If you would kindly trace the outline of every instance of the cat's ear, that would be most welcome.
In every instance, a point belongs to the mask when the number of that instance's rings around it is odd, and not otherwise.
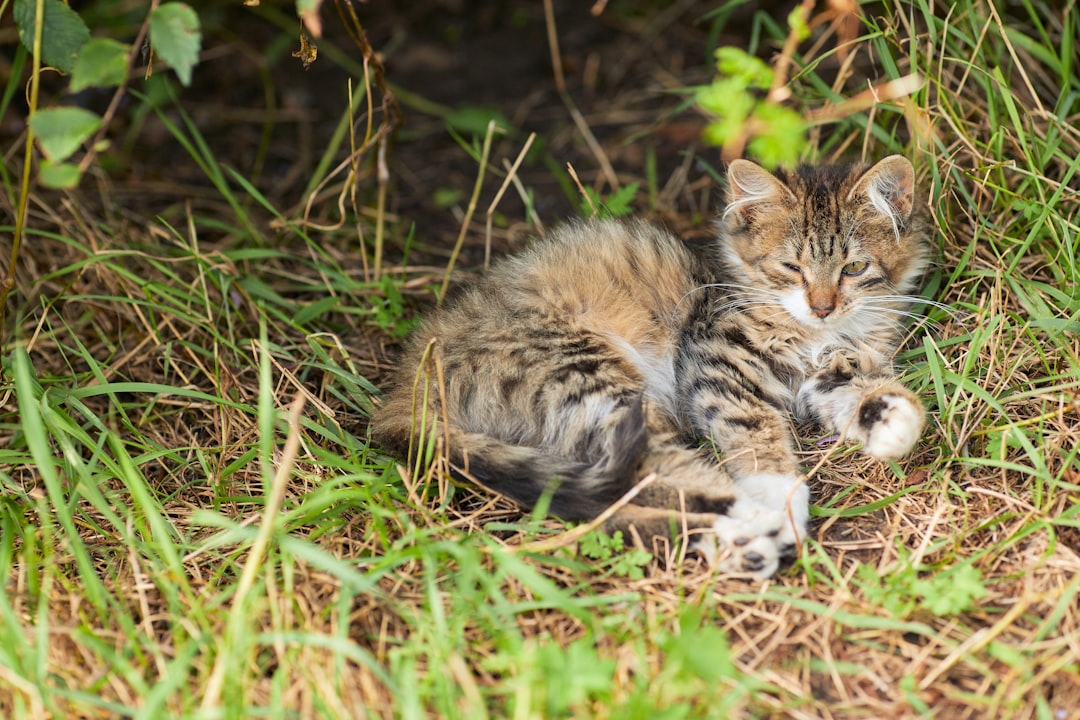
[[[723,216],[734,215],[745,222],[755,211],[770,205],[794,201],[794,196],[790,189],[776,177],[760,166],[750,161],[742,159],[735,159],[729,165],[727,173],[728,185],[728,205]]]
[[[862,197],[869,201],[876,209],[891,220],[895,226],[905,224],[911,215],[914,202],[914,171],[911,162],[901,155],[892,155],[881,160],[866,172],[851,191],[847,200],[855,201]]]

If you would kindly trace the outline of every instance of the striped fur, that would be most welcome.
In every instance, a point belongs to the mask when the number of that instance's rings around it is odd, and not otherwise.
[[[530,507],[549,492],[551,512],[568,520],[592,519],[648,474],[657,478],[606,524],[648,544],[689,534],[691,545],[726,572],[769,576],[807,534],[809,494],[798,473],[790,415],[812,419],[861,443],[869,455],[889,459],[909,452],[924,428],[921,402],[895,380],[890,362],[900,340],[902,320],[924,266],[924,229],[913,216],[913,171],[907,159],[893,155],[874,166],[808,167],[774,175],[745,160],[729,167],[729,202],[714,243],[694,250],[667,232],[642,222],[589,221],[569,224],[523,253],[500,261],[486,277],[426,319],[401,367],[399,381],[372,422],[373,438],[390,452],[406,453],[417,427],[416,373],[433,378],[438,364],[444,383],[430,382],[426,417],[435,418],[454,471]],[[703,439],[721,453],[720,461],[698,447]]]

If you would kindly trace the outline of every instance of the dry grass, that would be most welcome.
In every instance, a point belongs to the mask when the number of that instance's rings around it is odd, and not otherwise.
[[[802,431],[817,519],[804,558],[773,581],[752,584],[718,577],[666,547],[649,560],[614,552],[593,534],[583,543],[560,543],[562,524],[522,517],[508,503],[447,482],[436,470],[415,479],[365,444],[365,416],[415,307],[432,300],[459,229],[444,218],[464,207],[475,173],[464,148],[435,150],[423,115],[404,127],[425,129],[399,141],[401,181],[380,214],[375,176],[361,174],[358,194],[337,174],[317,193],[310,219],[335,230],[301,225],[305,205],[280,186],[266,206],[234,178],[215,189],[166,151],[184,184],[165,185],[164,223],[115,201],[122,179],[99,171],[80,195],[34,195],[30,239],[19,260],[15,340],[4,348],[0,416],[0,566],[10,569],[0,592],[0,714],[13,717],[525,717],[1080,718],[1080,304],[1080,146],[1075,11],[1024,5],[1004,18],[977,2],[935,16],[922,4],[899,3],[869,23],[843,56],[834,47],[846,23],[824,24],[791,60],[795,102],[813,112],[875,84],[918,72],[927,84],[915,94],[815,130],[819,156],[907,151],[921,168],[942,254],[926,295],[953,308],[914,325],[900,364],[932,409],[933,422],[919,453],[899,464],[881,465]],[[700,235],[720,196],[705,153],[692,149],[700,123],[685,113],[665,121],[644,90],[672,89],[703,80],[687,61],[686,48],[703,40],[684,13],[653,27],[607,8],[620,40],[591,53],[562,25],[563,53],[580,64],[579,108],[621,184],[642,181],[642,211]],[[524,127],[534,112],[556,169],[570,158],[583,181],[606,194],[597,148],[578,143],[565,106],[525,95],[508,115]],[[486,208],[525,140],[513,135],[494,142],[479,208],[467,230],[462,266],[479,266],[487,229]],[[513,189],[496,211],[495,251],[518,244],[531,211]],[[547,201],[559,171],[528,162],[516,179]],[[381,228],[386,248],[381,281],[360,255]],[[414,194],[460,191],[446,210],[415,206]],[[198,132],[169,110],[178,128],[164,138]],[[433,185],[422,173],[448,157]],[[341,225],[338,198],[356,211]]]

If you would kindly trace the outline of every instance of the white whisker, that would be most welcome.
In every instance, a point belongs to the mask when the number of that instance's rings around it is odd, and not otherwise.
[[[696,289],[713,288],[729,288],[744,291],[749,293],[762,294],[779,297],[781,293],[763,288],[756,287],[733,283],[711,283],[700,286]]]
[[[896,308],[866,306],[860,309],[858,313],[860,317],[868,317],[876,319],[881,318],[887,320],[890,324],[899,318],[904,318],[912,321],[917,325],[921,324],[940,332],[943,326],[940,322],[932,320],[926,316],[921,314]]]
[[[720,288],[734,290],[728,297],[724,298],[729,303],[738,303],[750,300],[764,304],[774,304],[780,296],[778,292],[732,283],[709,283],[695,287],[683,295],[679,300],[679,304],[683,303],[692,293],[708,289]]]
[[[860,302],[872,305],[876,302],[885,303],[909,303],[913,305],[927,305],[938,309],[946,313],[951,318],[962,325],[966,314],[946,304],[932,300],[915,296],[905,295],[878,295],[859,298]]]

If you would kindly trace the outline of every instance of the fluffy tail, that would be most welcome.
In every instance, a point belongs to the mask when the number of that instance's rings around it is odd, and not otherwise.
[[[475,481],[531,510],[546,495],[550,496],[549,513],[567,520],[588,520],[594,518],[631,488],[637,479],[636,473],[647,445],[647,431],[643,407],[640,399],[625,411],[616,423],[605,429],[602,446],[592,453],[597,457],[584,461],[558,456],[539,448],[513,444],[487,434],[468,432],[452,427],[448,434],[440,422],[436,427],[437,436],[448,437],[449,455],[452,472],[456,478]],[[372,438],[385,449],[406,453],[413,428],[410,418],[386,417],[381,413],[373,419]]]

